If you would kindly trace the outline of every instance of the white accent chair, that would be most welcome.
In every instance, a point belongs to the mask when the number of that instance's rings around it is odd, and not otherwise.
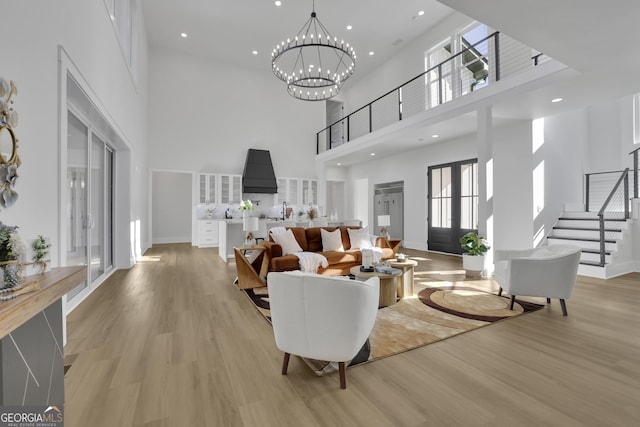
[[[286,376],[290,354],[324,361],[339,362],[340,385],[342,389],[346,389],[345,363],[354,358],[366,342],[373,328],[378,310],[379,290],[379,279],[374,277],[364,282],[337,277],[331,277],[297,272],[270,272],[267,279],[272,323],[277,347],[284,352],[282,374]]]
[[[510,307],[512,310],[516,295],[543,297],[547,297],[547,303],[550,303],[550,298],[556,298],[560,299],[563,315],[567,315],[565,299],[570,297],[574,289],[581,253],[581,248],[570,245],[550,245],[537,248],[522,250],[494,250],[495,278],[501,288],[498,295],[502,294],[503,289],[512,296]]]

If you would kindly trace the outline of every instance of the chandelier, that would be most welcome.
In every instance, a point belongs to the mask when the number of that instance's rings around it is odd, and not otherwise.
[[[315,1],[313,5],[311,16],[293,39],[289,38],[277,45],[272,52],[272,70],[274,75],[286,83],[288,93],[296,99],[312,101],[320,101],[330,99],[338,94],[342,85],[355,71],[356,54],[352,46],[332,36],[317,17],[315,10]]]

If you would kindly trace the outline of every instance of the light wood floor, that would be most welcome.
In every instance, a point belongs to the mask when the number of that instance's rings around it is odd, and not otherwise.
[[[514,426],[640,426],[640,273],[606,281],[579,276],[573,297],[568,302],[569,317],[563,317],[557,300],[544,309],[408,352],[347,370],[347,390],[340,390],[337,375],[317,378],[300,359],[292,356],[287,377],[280,374],[282,354],[275,346],[271,327],[233,284],[235,265],[222,263],[215,249],[199,249],[183,244],[154,246],[134,269],[117,272],[68,316],[66,356],[74,361],[66,376],[65,426],[69,427],[160,426]],[[422,252],[405,251],[421,258],[416,281],[464,281],[459,258]],[[476,282],[497,290],[491,280]]]

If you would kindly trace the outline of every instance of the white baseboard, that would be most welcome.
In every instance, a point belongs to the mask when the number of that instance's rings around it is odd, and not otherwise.
[[[158,237],[153,239],[153,244],[158,244],[179,243],[192,243],[192,241],[191,236],[182,236],[174,237],[176,236],[172,237]]]

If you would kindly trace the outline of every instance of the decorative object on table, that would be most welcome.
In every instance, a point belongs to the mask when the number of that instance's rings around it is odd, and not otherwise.
[[[18,114],[12,107],[13,102],[12,97],[17,94],[17,89],[12,79],[8,82],[4,78],[0,77],[0,205],[6,208],[11,206],[18,200],[18,194],[14,188],[18,177],[17,170],[21,163],[18,153],[18,140],[13,129],[18,126]]]
[[[380,232],[381,236],[386,239],[389,240],[390,237],[388,233],[387,227],[391,225],[390,220],[390,215],[380,215],[377,217],[378,221],[378,225],[381,227]]]
[[[313,225],[313,221],[317,216],[317,212],[315,208],[311,207],[307,210],[307,216],[309,220],[309,226],[312,227]]]
[[[479,236],[476,232],[470,232],[461,237],[459,241],[463,250],[463,267],[466,271],[466,277],[481,277],[485,267],[485,254],[490,248],[488,241],[484,238]]]
[[[254,216],[247,216],[243,218],[243,231],[247,232],[245,240],[245,246],[251,246],[255,244],[255,239],[254,232],[258,231],[259,227],[259,218]]]
[[[8,226],[0,223],[0,267],[3,271],[4,280],[0,287],[11,288],[20,284],[23,278],[23,265],[20,259],[26,252],[26,246],[17,232],[18,226]]]
[[[27,293],[36,291],[40,289],[40,284],[36,281],[31,281],[27,283],[23,283],[12,288],[4,288],[0,289],[0,301],[7,301],[17,297],[18,296]]]
[[[205,208],[204,211],[206,218],[209,219],[213,218],[214,213],[214,209],[212,208]]]
[[[399,252],[396,256],[396,259],[399,261],[404,261],[406,260],[406,256],[404,254],[400,253]]]
[[[51,246],[48,239],[41,235],[39,235],[32,243],[33,255],[32,259],[34,263],[40,267],[40,273],[43,274],[47,268],[47,264],[48,260],[45,259],[49,253],[49,249]]]
[[[289,38],[276,45],[272,53],[272,70],[275,76],[286,83],[288,94],[297,99],[311,101],[320,101],[330,99],[338,94],[342,85],[355,71],[356,54],[354,48],[347,42],[331,35],[317,17],[314,0],[311,16],[295,37]]]

